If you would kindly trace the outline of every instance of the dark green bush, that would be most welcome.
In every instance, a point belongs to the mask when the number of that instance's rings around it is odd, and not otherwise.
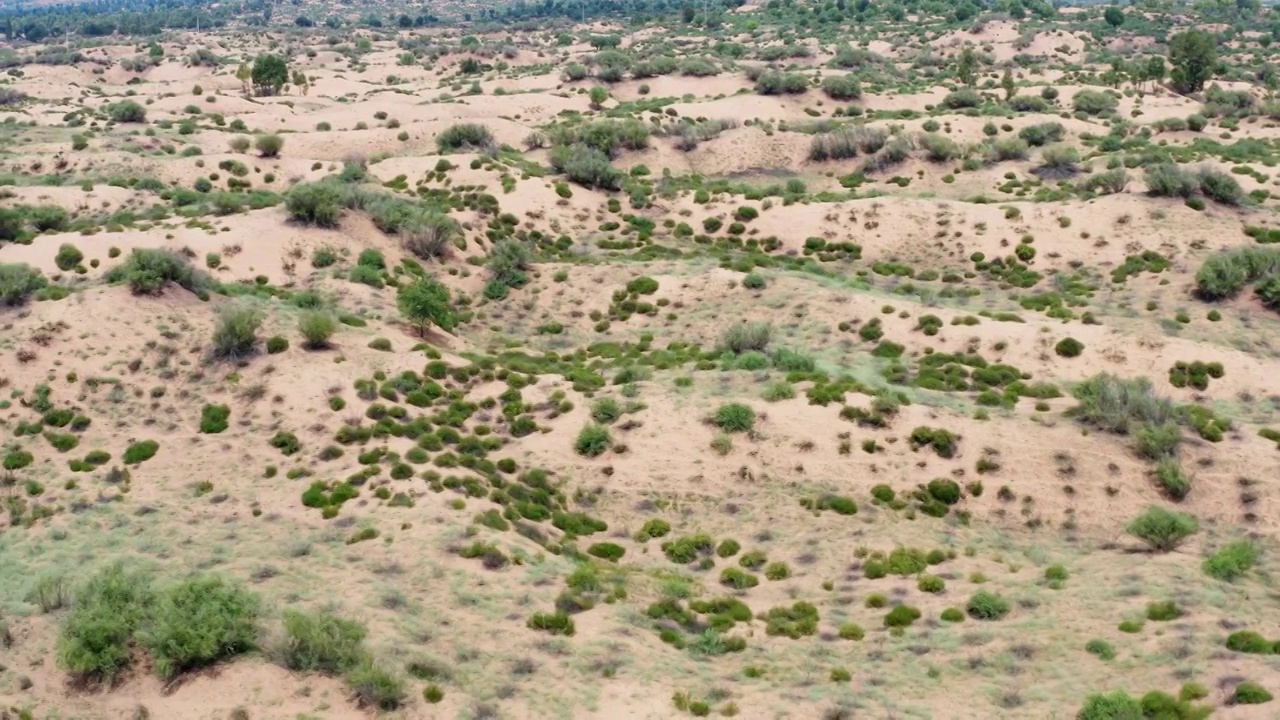
[[[202,415],[200,425],[200,433],[215,434],[225,431],[229,425],[230,408],[226,405],[218,405],[206,404],[202,410]]]
[[[1061,340],[1055,345],[1055,350],[1056,354],[1063,357],[1072,358],[1079,356],[1082,352],[1084,348],[1084,344],[1073,338],[1069,337]]]
[[[55,258],[55,265],[64,272],[68,272],[74,269],[84,258],[83,253],[73,245],[65,243],[60,246]]]
[[[125,451],[122,458],[125,464],[136,465],[152,458],[159,449],[159,443],[152,440],[145,440],[131,444]]]

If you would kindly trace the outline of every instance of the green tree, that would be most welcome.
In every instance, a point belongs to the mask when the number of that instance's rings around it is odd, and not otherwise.
[[[600,109],[609,96],[608,90],[601,86],[593,86],[589,92],[589,97],[591,105],[593,109]]]
[[[1006,96],[1006,101],[1010,100],[1015,96],[1017,89],[1014,79],[1010,70],[1006,69],[1002,75],[1001,84]]]
[[[279,55],[267,54],[258,56],[255,60],[251,73],[252,81],[259,95],[274,95],[279,93],[281,89],[289,80],[287,61]]]
[[[1110,6],[1104,12],[1104,21],[1113,28],[1117,28],[1124,24],[1125,18],[1124,13],[1118,7]]]
[[[419,334],[424,336],[429,328],[433,325],[445,330],[450,330],[455,324],[448,288],[432,278],[423,278],[411,284],[402,286],[398,293],[397,303],[400,313],[411,323],[417,327]]]
[[[1166,75],[1166,69],[1164,57],[1154,56],[1148,59],[1144,68],[1143,75],[1144,80],[1157,84],[1162,83]]]
[[[292,84],[299,90],[302,95],[307,95],[309,88],[309,82],[305,73],[300,70],[296,70],[292,72]]]
[[[1211,79],[1217,60],[1217,52],[1213,36],[1206,32],[1198,30],[1189,30],[1177,34],[1171,38],[1169,45],[1169,60],[1172,67],[1170,77],[1175,91],[1182,94],[1194,93],[1202,90],[1207,80]]]
[[[242,90],[246,95],[250,91],[252,76],[252,69],[248,64],[242,63],[236,71],[235,76],[242,84]]]
[[[956,77],[965,85],[972,86],[976,81],[978,62],[976,55],[971,46],[966,46],[961,53],[956,68]]]

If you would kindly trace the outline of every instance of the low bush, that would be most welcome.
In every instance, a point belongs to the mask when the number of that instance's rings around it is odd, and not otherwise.
[[[72,244],[65,243],[60,246],[55,258],[55,265],[60,270],[67,272],[72,271],[83,260],[84,256],[82,252]]]
[[[1118,99],[1107,91],[1079,90],[1073,97],[1072,102],[1074,110],[1092,116],[1097,116],[1114,112],[1118,106]]]
[[[56,645],[58,665],[83,680],[109,682],[128,666],[131,658],[130,643],[135,632],[145,618],[152,599],[149,577],[125,570],[117,563],[95,574],[76,595],[74,603],[60,629]]]
[[[126,282],[134,294],[145,295],[156,295],[162,292],[169,282],[198,294],[206,292],[213,284],[208,276],[192,267],[185,257],[177,253],[163,249],[135,248],[126,260],[107,272],[104,278],[109,282]]]
[[[485,125],[473,123],[463,123],[450,126],[436,136],[436,145],[442,153],[452,152],[465,149],[470,150],[480,150],[494,145],[494,138],[491,131]]]
[[[255,148],[263,158],[276,158],[280,153],[284,144],[284,138],[276,134],[262,134],[255,137],[254,144]]]
[[[236,360],[249,356],[255,351],[258,341],[257,332],[263,320],[263,314],[255,308],[244,305],[227,305],[220,309],[218,320],[212,338],[211,356],[216,359],[227,360]]]
[[[216,577],[196,577],[160,594],[151,618],[139,634],[140,642],[150,651],[157,674],[164,679],[249,651],[256,645],[259,602],[257,596],[240,587]]]
[[[1199,523],[1192,515],[1169,510],[1156,506],[1151,506],[1130,522],[1126,529],[1129,534],[1142,540],[1153,550],[1164,552],[1173,550],[1189,537],[1199,531]]]
[[[122,457],[124,463],[130,465],[135,465],[150,459],[155,455],[159,448],[159,443],[152,440],[145,440],[136,442],[127,447]]]
[[[1189,198],[1194,194],[1197,186],[1196,179],[1176,165],[1169,163],[1146,166],[1145,171],[1145,181],[1148,194],[1157,197],[1166,197]]]
[[[998,620],[1008,614],[1011,608],[1009,602],[1000,596],[987,591],[979,591],[972,596],[966,605],[966,609],[969,616],[980,620]]]
[[[573,619],[568,615],[562,612],[550,613],[543,613],[539,612],[531,616],[527,622],[527,626],[531,629],[546,632],[553,635],[573,636],[576,631]]]
[[[763,352],[767,348],[772,337],[772,324],[761,322],[751,322],[731,325],[722,333],[719,344],[720,350],[739,354],[751,351]]]
[[[1069,337],[1061,340],[1055,345],[1055,353],[1062,357],[1071,358],[1078,357],[1082,352],[1085,346],[1081,342],[1073,338]]]
[[[403,680],[377,663],[371,658],[365,657],[356,666],[346,673],[345,680],[352,691],[359,706],[382,711],[392,711],[398,709],[405,701],[407,694]]]
[[[32,295],[46,286],[47,282],[42,273],[38,270],[26,264],[0,264],[0,306],[13,307],[24,305]]]
[[[304,312],[299,318],[298,325],[299,331],[304,340],[303,346],[310,350],[321,350],[329,347],[332,336],[336,333],[337,323],[333,316],[328,312],[316,310]]]
[[[230,408],[226,405],[220,405],[206,404],[202,410],[202,415],[200,423],[200,433],[215,434],[225,431],[229,425]]]
[[[807,92],[809,85],[808,79],[803,75],[796,73],[785,73],[777,71],[765,71],[759,75],[755,82],[755,89],[758,94],[766,95],[801,94]]]
[[[344,208],[345,193],[342,187],[331,181],[295,184],[285,195],[285,207],[290,219],[302,224],[328,228],[337,227]]]
[[[285,610],[283,620],[283,634],[272,650],[275,661],[291,670],[305,672],[317,672],[335,675],[343,674],[355,668],[365,657],[363,642],[367,632],[363,625],[326,612],[308,613],[295,610]]]
[[[1247,285],[1280,272],[1280,248],[1247,246],[1218,252],[1208,257],[1196,272],[1195,280],[1198,293],[1206,300],[1219,300],[1232,297]]]
[[[575,440],[574,448],[577,453],[586,457],[596,457],[607,451],[612,444],[612,440],[609,431],[603,426],[593,423],[589,423],[582,428]]]
[[[1256,545],[1248,540],[1238,540],[1228,544],[1206,558],[1202,565],[1203,571],[1207,574],[1216,579],[1227,582],[1233,582],[1241,578],[1251,570],[1258,561],[1258,550]]]
[[[859,99],[862,94],[862,89],[856,77],[851,75],[829,75],[823,78],[821,86],[824,93],[832,99],[846,101]]]
[[[755,420],[755,411],[750,407],[740,403],[731,403],[720,406],[713,417],[714,424],[725,432],[749,432],[753,427]]]

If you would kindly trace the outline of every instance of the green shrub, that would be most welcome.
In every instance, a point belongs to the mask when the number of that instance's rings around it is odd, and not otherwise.
[[[602,425],[610,424],[616,421],[622,416],[623,412],[621,405],[613,397],[602,397],[597,399],[592,403],[591,410],[592,419],[596,422]]]
[[[187,671],[248,651],[256,645],[259,602],[256,595],[216,577],[196,577],[160,594],[151,619],[140,633],[141,643],[150,651],[157,674],[165,680]]]
[[[436,136],[436,144],[439,150],[444,153],[467,149],[482,149],[492,146],[495,142],[491,131],[485,125],[473,123],[463,123],[450,126]]]
[[[1242,682],[1236,688],[1232,698],[1235,703],[1243,705],[1267,703],[1273,699],[1273,695],[1260,685],[1252,682]]]
[[[755,87],[756,92],[762,95],[800,94],[806,92],[809,86],[807,78],[799,73],[784,73],[776,71],[765,71],[758,76]]]
[[[576,631],[573,619],[569,615],[560,612],[552,613],[543,613],[539,612],[531,616],[527,622],[527,626],[531,629],[543,631],[553,635],[573,636]]]
[[[302,448],[298,439],[293,433],[285,431],[278,431],[268,442],[269,445],[281,451],[284,455],[288,456],[296,453]]]
[[[1191,491],[1192,479],[1183,469],[1180,462],[1173,456],[1165,456],[1158,459],[1155,471],[1156,477],[1161,488],[1168,497],[1174,500],[1181,500]]]
[[[83,260],[84,256],[82,252],[72,244],[65,243],[60,246],[55,258],[55,265],[61,270],[65,272],[71,271]]]
[[[1118,105],[1117,98],[1108,92],[1087,90],[1079,90],[1073,97],[1072,102],[1075,110],[1092,116],[1112,113]]]
[[[863,640],[865,636],[865,631],[859,624],[849,622],[841,624],[838,630],[838,635],[841,639],[855,641]]]
[[[952,458],[956,454],[959,437],[944,429],[921,426],[914,429],[909,438],[909,444],[913,450],[918,450],[923,447],[931,447],[940,458]]]
[[[1198,521],[1192,516],[1184,513],[1172,511],[1156,506],[1152,506],[1132,520],[1126,528],[1128,533],[1146,542],[1153,550],[1167,552],[1174,549],[1188,537],[1199,531]]]
[[[1117,690],[1110,694],[1094,694],[1089,696],[1081,709],[1076,716],[1076,720],[1142,720],[1146,717],[1141,704],[1138,700],[1134,699],[1122,690]]]
[[[365,657],[345,675],[345,680],[352,691],[359,706],[384,711],[392,711],[397,709],[403,704],[407,694],[402,679],[379,665],[371,658]]]
[[[1055,351],[1057,355],[1068,358],[1073,358],[1079,356],[1082,352],[1085,346],[1081,342],[1073,338],[1069,337],[1061,340],[1055,345]]]
[[[1206,166],[1200,168],[1197,174],[1200,191],[1207,197],[1221,204],[1232,206],[1238,206],[1244,203],[1245,194],[1239,183],[1230,175],[1224,172]]]
[[[1216,579],[1228,582],[1233,582],[1244,576],[1256,564],[1258,557],[1258,551],[1256,545],[1250,540],[1238,540],[1228,544],[1206,558],[1202,566],[1205,573]]]
[[[276,661],[290,670],[305,672],[316,672],[334,675],[342,674],[356,668],[366,655],[362,645],[367,632],[363,625],[326,612],[306,613],[295,610],[285,610],[283,620],[283,636],[272,652]]]
[[[766,634],[770,636],[784,636],[795,639],[816,634],[819,615],[817,608],[808,602],[795,602],[791,607],[781,606],[772,608],[762,617],[766,622]]]
[[[1242,630],[1234,632],[1229,635],[1225,644],[1228,649],[1237,652],[1252,654],[1270,654],[1274,648],[1274,644],[1258,633],[1253,631]]]
[[[921,617],[921,612],[916,608],[906,605],[900,605],[891,609],[884,618],[884,623],[885,627],[893,628],[898,627],[908,627]]]
[[[593,556],[610,561],[615,562],[620,559],[625,555],[625,548],[613,543],[603,542],[594,544],[587,548],[587,553]]]
[[[739,403],[729,403],[718,408],[713,419],[714,424],[725,432],[749,432],[753,427],[755,420],[755,413],[753,409],[746,405]]]
[[[926,489],[929,495],[937,501],[946,505],[953,505],[960,501],[962,495],[960,487],[955,481],[944,478],[938,478],[929,482]]]
[[[980,591],[972,596],[966,606],[967,611],[969,616],[980,620],[997,620],[1003,618],[1011,610],[1009,602],[997,594],[986,591]]]
[[[1160,622],[1172,620],[1179,617],[1183,614],[1174,601],[1156,601],[1148,604],[1146,612],[1148,620]]]
[[[141,123],[146,121],[146,108],[134,101],[130,100],[123,101],[111,104],[106,107],[108,117],[113,121],[119,123]]]
[[[759,582],[758,578],[754,575],[737,568],[729,567],[722,570],[719,581],[722,584],[737,590],[744,590],[757,586]]]
[[[145,617],[152,599],[149,578],[143,575],[126,571],[117,563],[95,574],[77,594],[71,609],[61,627],[56,645],[56,653],[59,666],[80,678],[93,681],[110,681],[129,665],[130,659],[130,641]]]
[[[586,457],[596,457],[607,451],[612,444],[612,440],[609,431],[603,426],[593,423],[589,423],[582,428],[575,440],[574,447],[577,453]]]
[[[311,310],[298,316],[298,330],[302,335],[302,346],[310,350],[323,350],[329,346],[329,341],[338,330],[338,323],[331,315],[323,310]]]
[[[720,341],[720,346],[722,350],[738,354],[751,351],[763,352],[768,346],[772,336],[772,326],[764,321],[732,325],[723,332]]]
[[[1174,414],[1173,402],[1156,395],[1150,381],[1146,378],[1127,380],[1105,373],[1100,373],[1089,378],[1079,384],[1072,393],[1080,403],[1071,412],[1083,422],[1113,433],[1127,434],[1144,425],[1160,426],[1172,421]]]
[[[282,336],[277,335],[269,338],[266,343],[266,349],[269,354],[279,354],[288,350],[289,344],[287,339]]]
[[[940,619],[946,622],[954,623],[963,621],[965,616],[963,612],[958,608],[945,608],[940,615]]]
[[[105,276],[108,282],[126,282],[134,294],[157,295],[171,282],[197,294],[203,292],[212,284],[207,275],[194,269],[182,255],[167,250],[144,248],[135,248],[124,262],[108,271]]]
[[[1116,656],[1116,652],[1113,646],[1104,640],[1096,639],[1087,642],[1085,647],[1086,651],[1102,660],[1107,661],[1114,659]]]
[[[225,431],[229,425],[230,408],[226,405],[218,405],[206,404],[202,410],[202,415],[200,425],[200,433],[215,434]]]
[[[345,196],[343,188],[334,182],[301,183],[293,186],[285,195],[285,207],[290,219],[301,224],[329,228],[336,227],[343,211]]]
[[[933,575],[923,574],[917,578],[917,586],[920,591],[934,594],[943,592],[945,588],[945,581],[941,578]]]
[[[216,359],[233,360],[247,357],[253,353],[258,341],[257,332],[263,320],[263,314],[255,308],[245,305],[227,305],[220,309],[218,320],[212,338],[211,356]]]
[[[1148,195],[1160,197],[1190,198],[1195,192],[1197,185],[1196,180],[1191,175],[1172,163],[1166,163],[1147,166],[1144,172]]]
[[[136,465],[152,458],[159,449],[159,443],[152,440],[143,440],[132,444],[126,449],[122,457],[124,464]]]
[[[276,134],[263,134],[256,136],[254,142],[255,148],[263,158],[274,158],[278,156],[284,145],[284,138]]]
[[[821,88],[827,96],[835,100],[849,101],[859,99],[862,94],[862,89],[855,75],[849,74],[847,75],[828,75],[823,78]]]
[[[43,275],[40,271],[25,264],[0,264],[0,306],[7,307],[17,307],[25,304],[33,294],[47,286],[47,282]]]

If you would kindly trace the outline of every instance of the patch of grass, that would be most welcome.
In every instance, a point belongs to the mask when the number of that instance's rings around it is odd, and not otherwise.
[[[749,406],[739,403],[731,403],[720,406],[713,417],[714,424],[725,432],[749,432],[753,427],[756,417],[754,410]]]
[[[608,430],[601,425],[590,423],[582,428],[574,442],[574,449],[580,455],[594,458],[606,452],[612,444],[612,439]]]
[[[80,589],[60,630],[56,646],[57,661],[60,667],[85,680],[109,682],[128,666],[131,658],[130,643],[135,632],[145,618],[146,609],[152,600],[149,576],[123,570],[123,566],[117,564],[98,572]]]
[[[1008,614],[1011,608],[1009,602],[1000,596],[987,591],[980,591],[972,596],[966,606],[969,616],[981,620],[998,620]]]

